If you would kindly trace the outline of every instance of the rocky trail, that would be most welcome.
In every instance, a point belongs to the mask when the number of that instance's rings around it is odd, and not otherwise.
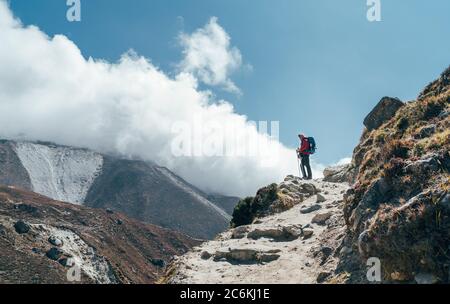
[[[343,217],[343,195],[350,186],[346,183],[334,183],[317,180],[307,182],[292,176],[288,176],[285,181],[278,185],[278,194],[296,199],[296,203],[290,210],[255,219],[252,224],[231,229],[221,234],[214,240],[202,244],[181,257],[176,257],[168,269],[167,275],[163,281],[169,283],[312,283],[323,282],[332,275],[339,262],[338,252],[350,250],[342,246],[343,239],[345,235],[345,225]]]

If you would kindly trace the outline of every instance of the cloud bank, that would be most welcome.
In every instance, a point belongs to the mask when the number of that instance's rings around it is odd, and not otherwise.
[[[49,37],[35,26],[24,26],[13,15],[5,1],[0,0],[0,136],[12,139],[39,140],[51,141],[61,144],[86,147],[105,153],[114,153],[129,157],[153,161],[172,170],[195,185],[206,191],[240,196],[251,195],[261,186],[282,180],[287,174],[297,174],[295,151],[260,133],[246,117],[235,112],[232,105],[225,101],[214,101],[211,92],[198,90],[198,81],[235,90],[236,86],[228,77],[243,62],[239,50],[230,46],[230,38],[213,17],[204,28],[182,36],[185,58],[181,64],[182,69],[174,78],[157,68],[147,59],[128,51],[118,62],[112,63],[97,59],[85,59],[76,45],[63,35]],[[173,125],[181,121],[194,127],[199,115],[206,121],[221,126],[232,124],[239,132],[239,141],[229,138],[231,146],[262,139],[264,151],[275,151],[277,160],[268,165],[263,163],[259,156],[191,156],[177,157],[173,155],[171,144],[177,135],[173,131]],[[320,174],[321,166],[315,166],[315,175]],[[212,135],[221,130],[211,129]]]

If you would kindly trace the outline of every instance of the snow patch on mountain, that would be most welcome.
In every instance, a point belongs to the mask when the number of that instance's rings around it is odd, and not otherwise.
[[[185,184],[182,180],[167,169],[165,168],[160,167],[156,169],[159,171],[175,184],[177,186],[195,198],[203,204],[209,208],[213,209],[223,216],[227,221],[231,221],[231,216],[224,210],[219,207],[198,193],[189,186]]]
[[[96,177],[100,174],[103,164],[103,157],[97,153],[83,149],[76,149],[68,147],[38,144],[27,142],[17,142],[15,145],[15,151],[29,175],[33,189],[33,191],[57,200],[79,204],[83,203],[90,188]]]
[[[77,267],[96,283],[103,284],[111,284],[117,282],[108,263],[104,257],[97,255],[95,249],[91,247],[79,236],[71,230],[58,228],[41,224],[37,225],[32,225],[41,232],[40,237],[44,239],[44,241],[51,237],[59,240],[63,243],[59,249],[66,255],[70,256],[68,264],[72,267]]]

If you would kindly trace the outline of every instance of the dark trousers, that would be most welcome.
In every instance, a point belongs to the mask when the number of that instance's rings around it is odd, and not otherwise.
[[[303,153],[300,157],[301,161],[301,168],[303,176],[304,179],[308,179],[308,180],[312,179],[312,171],[311,171],[309,155],[305,155]]]

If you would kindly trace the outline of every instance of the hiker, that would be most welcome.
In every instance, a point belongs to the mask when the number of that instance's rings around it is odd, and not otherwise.
[[[297,156],[301,163],[300,164],[301,169],[303,177],[303,179],[311,180],[312,178],[312,173],[310,165],[310,155],[315,153],[316,145],[315,146],[315,141],[313,137],[306,137],[302,134],[298,134],[301,143],[299,148],[297,150]]]

